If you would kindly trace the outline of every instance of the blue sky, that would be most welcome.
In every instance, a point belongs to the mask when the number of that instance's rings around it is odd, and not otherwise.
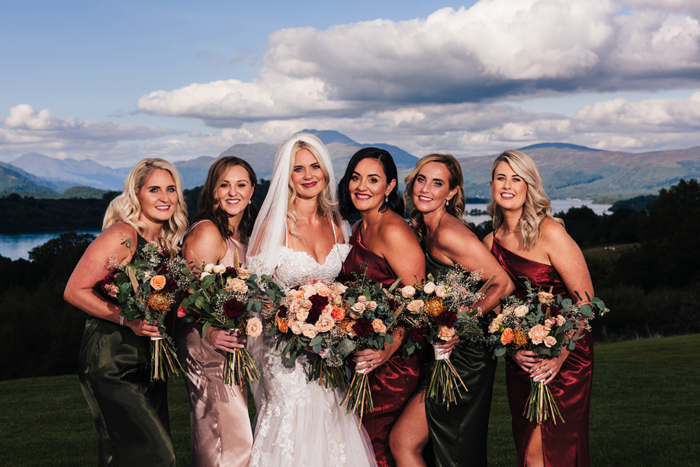
[[[489,154],[544,141],[563,141],[604,149],[635,152],[700,146],[700,24],[700,8],[693,0],[498,0],[463,2],[411,1],[300,2],[60,1],[3,1],[0,9],[0,161],[8,162],[30,151],[61,158],[92,159],[109,166],[128,166],[143,157],[157,156],[175,160],[220,153],[233,144],[263,141],[277,143],[301,128],[335,129],[362,143],[384,142],[398,145],[417,156],[436,151],[465,156]]]

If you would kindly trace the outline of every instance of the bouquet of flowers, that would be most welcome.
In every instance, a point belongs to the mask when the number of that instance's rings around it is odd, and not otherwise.
[[[594,310],[601,316],[609,311],[601,299],[586,297],[588,302],[579,306],[574,304],[571,299],[552,295],[551,290],[547,291],[533,288],[529,280],[526,284],[526,290],[518,294],[506,296],[501,312],[492,321],[488,330],[489,335],[487,340],[492,347],[495,357],[501,356],[508,352],[516,352],[521,349],[534,351],[543,358],[554,358],[560,356],[565,347],[573,351],[577,339],[582,338],[581,330],[590,330],[589,321],[594,318]],[[550,419],[556,424],[557,417],[564,421],[548,385],[531,380],[531,393],[523,414],[530,420],[540,424]]]
[[[184,259],[180,257],[166,257],[160,253],[157,245],[149,243],[143,246],[141,251],[132,262],[125,265],[115,265],[114,271],[98,283],[99,288],[107,295],[116,299],[121,306],[121,315],[129,321],[140,317],[146,319],[149,324],[157,326],[163,337],[151,338],[151,380],[167,380],[171,374],[178,376],[183,369],[177,357],[173,339],[167,334],[164,322],[167,315],[188,291],[190,282],[190,271]]]
[[[448,341],[455,335],[470,342],[483,342],[483,333],[478,324],[479,310],[472,310],[472,305],[483,299],[486,292],[493,282],[495,276],[491,278],[477,291],[478,286],[482,278],[479,272],[470,272],[460,267],[456,267],[436,280],[429,274],[427,282],[413,286],[406,286],[401,289],[402,298],[408,302],[400,318],[412,330],[404,348],[409,355],[417,348],[422,348],[426,341],[433,345],[441,341]],[[447,406],[463,396],[459,386],[468,391],[449,358],[450,354],[434,347],[435,361],[427,391],[427,396],[436,401],[446,402]]]
[[[346,288],[342,283],[314,279],[296,288],[290,290],[277,309],[269,310],[265,316],[272,329],[270,334],[275,339],[277,348],[284,344],[281,356],[288,364],[292,364],[301,354],[303,350],[309,348],[319,355],[314,361],[309,376],[310,381],[318,380],[323,386],[336,388],[348,384],[344,368],[344,360],[348,353],[349,343],[346,332],[340,326],[347,314],[347,303],[343,302],[342,295]]]
[[[355,274],[355,281],[349,283],[343,298],[348,302],[348,315],[341,326],[347,333],[350,340],[347,353],[370,348],[383,349],[385,343],[392,344],[393,338],[390,333],[398,323],[397,318],[400,314],[404,306],[398,297],[392,295],[400,283],[400,277],[387,289],[380,284],[370,280],[365,273],[361,275]],[[351,410],[358,414],[361,420],[364,413],[373,411],[373,405],[368,378],[367,369],[355,371],[341,405],[347,404],[347,413]]]
[[[262,333],[263,327],[260,318],[253,316],[252,311],[261,313],[264,308],[272,307],[284,296],[281,288],[266,275],[259,277],[250,271],[240,267],[237,252],[234,256],[234,267],[227,267],[222,265],[204,264],[195,258],[194,262],[200,272],[199,277],[192,282],[193,292],[180,305],[185,312],[186,320],[201,325],[201,334],[204,339],[207,331],[211,326],[227,329],[240,335],[256,338]],[[224,367],[224,383],[243,387],[248,382],[257,381],[261,375],[261,369],[248,350],[244,349],[235,349],[233,353],[226,352],[226,363]]]

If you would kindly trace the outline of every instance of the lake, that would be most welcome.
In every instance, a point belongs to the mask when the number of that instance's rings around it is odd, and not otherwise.
[[[30,250],[50,240],[59,236],[62,232],[43,232],[41,233],[28,233],[24,234],[0,235],[0,255],[15,260],[21,258],[28,259],[28,254]],[[593,210],[596,214],[601,215],[608,212],[611,205],[599,204],[593,204],[593,200],[552,200],[552,209],[555,214],[562,211],[566,212],[569,208],[586,206]],[[481,215],[473,216],[468,214],[471,210],[476,209],[482,211],[486,211],[486,204],[467,204],[465,209],[467,221],[478,225],[483,222],[490,220],[489,215]],[[77,233],[86,233],[98,235],[100,231],[81,231]]]

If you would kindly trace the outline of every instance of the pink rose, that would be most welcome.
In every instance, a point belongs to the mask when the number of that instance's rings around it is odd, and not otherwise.
[[[544,343],[547,348],[549,348],[556,344],[557,342],[556,338],[552,336],[548,336],[544,339]]]
[[[372,321],[372,325],[375,332],[381,333],[385,333],[387,330],[386,326],[381,319],[375,319]]]
[[[300,321],[295,321],[289,326],[294,334],[299,336],[302,332],[302,324],[304,324]]]
[[[545,304],[552,304],[554,301],[554,295],[550,293],[546,292],[538,292],[537,295],[539,302]]]
[[[564,316],[560,315],[559,314],[556,318],[557,325],[561,327],[562,325],[563,327],[566,322],[566,318]]]
[[[455,329],[451,327],[449,327],[442,325],[444,326],[440,326],[438,334],[438,338],[442,340],[446,341],[453,337],[455,334]]]
[[[322,314],[319,318],[315,325],[316,329],[320,332],[326,332],[331,330],[335,325],[335,321],[330,314]]]
[[[307,337],[312,339],[316,336],[318,332],[317,328],[314,325],[307,323],[303,324],[302,324],[301,328],[302,330],[302,334]]]
[[[516,307],[514,311],[515,316],[519,318],[524,318],[522,317],[526,316],[529,311],[529,308],[525,305],[521,305],[517,307]]]
[[[542,325],[538,324],[531,328],[528,334],[531,340],[534,345],[538,345],[544,342],[545,338],[549,335],[549,330]]]
[[[246,332],[248,336],[255,338],[261,335],[263,327],[261,322],[259,318],[253,316],[248,322],[246,328]]]

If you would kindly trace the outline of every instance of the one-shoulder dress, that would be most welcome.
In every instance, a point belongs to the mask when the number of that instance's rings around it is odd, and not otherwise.
[[[550,421],[541,424],[541,432],[545,467],[572,466],[584,467],[589,465],[589,412],[592,382],[593,360],[593,343],[591,333],[586,330],[563,364],[559,372],[549,385],[565,422],[555,424]],[[548,289],[552,286],[554,295],[568,295],[564,282],[553,266],[526,259],[506,249],[494,238],[491,251],[514,282],[517,291],[525,289],[525,279],[529,279],[533,286]],[[506,377],[508,397],[512,419],[513,435],[518,456],[518,466],[525,465],[528,444],[536,424],[522,415],[531,389],[529,376],[510,358],[506,358]]]
[[[378,465],[383,466],[393,466],[394,461],[389,444],[389,433],[416,389],[422,376],[422,370],[417,354],[404,359],[400,348],[390,359],[369,374],[369,382],[373,401],[374,411],[364,415],[362,422],[371,439]],[[339,281],[354,281],[353,271],[358,274],[364,273],[361,263],[368,263],[367,276],[374,281],[379,282],[388,287],[398,278],[386,260],[366,248],[362,242],[360,228],[356,228],[350,242],[352,249],[345,261]]]
[[[185,378],[189,393],[191,438],[190,462],[193,467],[243,467],[248,465],[252,447],[253,437],[248,408],[246,387],[225,384],[223,376],[226,357],[225,353],[217,349],[207,340],[203,338],[193,323],[183,323],[178,341],[178,355],[186,374]],[[245,261],[246,246],[232,238],[227,239],[227,252],[218,264],[229,267],[233,266],[236,250],[241,261]],[[191,230],[200,223],[192,225]]]
[[[494,380],[497,362],[492,356],[484,344],[472,344],[462,339],[455,347],[450,356],[451,361],[468,390],[456,403],[447,404],[435,401],[426,397],[425,404],[427,419],[437,467],[470,466],[487,466],[487,449],[488,427]],[[428,249],[424,248],[426,260],[426,272],[436,278],[449,272],[453,267],[442,263],[431,255]],[[482,319],[479,323],[485,333],[488,325],[486,319]]]
[[[131,467],[139,465],[162,466],[175,466],[175,457],[171,440],[168,413],[166,382],[160,381],[150,382],[150,341],[148,337],[138,336],[128,327],[92,316],[87,317],[79,355],[79,376],[83,393],[88,403],[98,434],[98,466],[124,466]],[[139,235],[137,239],[137,249],[134,259],[138,259],[146,240]]]

